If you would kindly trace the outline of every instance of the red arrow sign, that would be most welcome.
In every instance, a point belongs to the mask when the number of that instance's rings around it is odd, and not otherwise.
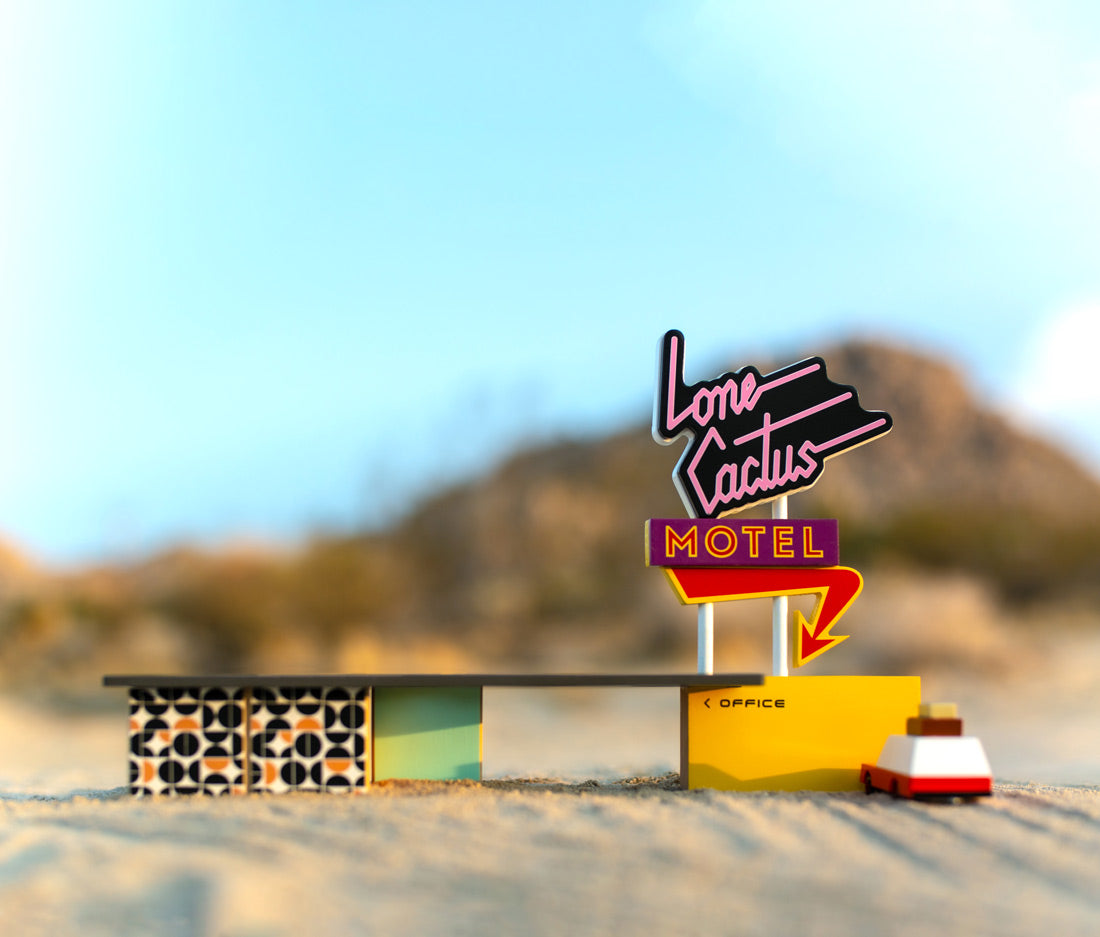
[[[830,629],[848,609],[862,589],[863,581],[859,572],[852,568],[839,566],[819,568],[736,568],[669,567],[664,570],[681,601],[686,604],[699,604],[740,599],[790,595],[814,594],[820,596],[808,620],[799,612],[795,611],[796,643],[794,666],[798,667],[847,639],[847,635],[831,635]]]

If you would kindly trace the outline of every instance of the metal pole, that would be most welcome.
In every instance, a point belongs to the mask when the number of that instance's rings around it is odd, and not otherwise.
[[[774,596],[772,602],[772,632],[773,640],[772,671],[775,676],[788,676],[788,596]],[[787,496],[784,495],[772,502],[772,518],[776,520],[785,520],[788,516]]]
[[[713,674],[713,603],[703,603],[698,606],[698,673],[703,674]]]

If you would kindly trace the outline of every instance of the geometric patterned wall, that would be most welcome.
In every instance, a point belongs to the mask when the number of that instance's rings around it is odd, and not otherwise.
[[[296,791],[352,792],[392,780],[480,780],[482,776],[483,695],[485,687],[629,686],[731,689],[764,685],[765,678],[759,674],[679,675],[446,675],[407,674],[403,675],[345,675],[358,686],[334,685],[342,679],[316,675],[309,677],[244,677],[236,687],[203,685],[203,677],[104,676],[104,685],[130,689],[129,786],[134,795],[279,793]],[[213,677],[212,683],[232,682],[239,678]]]
[[[239,688],[196,687],[190,688],[135,688],[130,689],[130,792],[139,796],[158,794],[217,794],[245,792],[245,703],[247,691]]]
[[[211,795],[234,793],[242,794],[247,792],[246,765],[246,710],[248,690],[241,688],[205,688],[200,691],[203,711],[201,749],[199,754],[201,793]]]
[[[250,790],[256,792],[322,791],[347,792],[364,789],[369,779],[369,690],[365,688],[317,687],[259,687],[252,690],[249,722]]]
[[[369,783],[369,689],[329,687],[300,688],[136,687],[130,688],[130,790],[135,796],[304,791],[355,791]]]

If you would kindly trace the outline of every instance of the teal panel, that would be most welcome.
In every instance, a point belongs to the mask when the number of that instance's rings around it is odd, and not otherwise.
[[[373,691],[373,712],[374,780],[401,779],[455,780],[463,779],[480,780],[482,757],[482,687],[376,687]]]

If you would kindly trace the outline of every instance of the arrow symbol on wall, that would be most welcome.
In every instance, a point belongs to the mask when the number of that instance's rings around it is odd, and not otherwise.
[[[754,567],[717,568],[711,567],[669,567],[664,570],[681,602],[685,604],[697,604],[785,595],[818,595],[818,600],[808,620],[797,610],[794,615],[796,634],[794,666],[801,666],[850,637],[832,634],[831,629],[847,610],[862,590],[863,582],[861,574],[853,568],[839,566],[818,568]]]

